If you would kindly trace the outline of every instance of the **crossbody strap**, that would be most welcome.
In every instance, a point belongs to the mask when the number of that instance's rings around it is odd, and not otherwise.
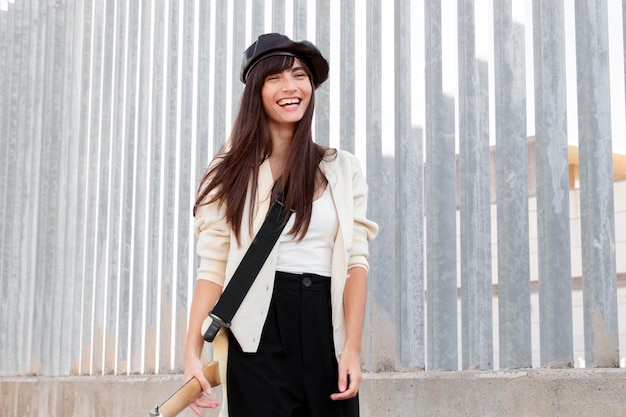
[[[204,339],[211,342],[221,327],[229,327],[234,316],[274,246],[286,224],[291,212],[285,214],[282,202],[277,200],[272,206],[264,222],[234,273],[215,306],[203,324],[202,331]]]

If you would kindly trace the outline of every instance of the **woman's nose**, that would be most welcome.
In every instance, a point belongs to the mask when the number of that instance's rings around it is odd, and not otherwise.
[[[296,89],[297,89],[296,83],[294,78],[292,77],[286,77],[284,80],[283,85],[282,87],[284,91],[292,91]]]

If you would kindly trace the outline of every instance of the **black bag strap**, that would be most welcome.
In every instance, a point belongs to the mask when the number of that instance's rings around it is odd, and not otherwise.
[[[234,273],[228,285],[224,288],[223,292],[208,318],[209,322],[206,332],[203,327],[203,336],[205,340],[211,342],[221,327],[229,327],[235,314],[278,239],[292,212],[285,214],[281,200],[276,200],[269,211],[264,222],[252,242]]]

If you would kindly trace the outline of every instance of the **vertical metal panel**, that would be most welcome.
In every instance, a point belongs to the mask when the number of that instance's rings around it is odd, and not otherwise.
[[[19,117],[20,103],[20,76],[23,64],[24,36],[20,32],[24,25],[24,15],[23,4],[10,7],[8,13],[9,29],[13,32],[11,38],[12,45],[6,51],[6,90],[5,107],[2,112],[5,116],[3,127],[0,131],[6,145],[2,149],[6,158],[4,162],[6,171],[6,193],[3,201],[4,242],[3,253],[10,257],[2,270],[2,290],[4,306],[0,307],[3,318],[4,326],[10,334],[19,334],[19,326],[23,324],[20,315],[19,301],[15,295],[21,289],[19,254],[23,236],[20,219],[17,215],[21,210],[22,206],[19,195],[23,180],[19,174],[23,172],[24,146],[19,142],[17,121]],[[20,341],[11,337],[2,339],[6,347],[0,348],[6,360],[7,367],[13,371],[18,369]]]
[[[46,77],[47,56],[46,49],[48,44],[47,37],[46,5],[39,5],[31,11],[38,29],[35,34],[37,47],[35,60],[36,64],[35,86],[35,92],[33,96],[33,135],[32,146],[27,149],[28,158],[25,163],[31,162],[30,171],[32,181],[27,184],[28,191],[34,196],[33,200],[28,202],[31,207],[28,211],[28,216],[32,219],[35,226],[26,231],[33,240],[23,237],[24,243],[28,250],[37,261],[25,271],[30,274],[29,278],[25,283],[29,288],[29,299],[36,303],[48,294],[44,289],[43,282],[45,278],[40,269],[40,264],[45,255],[40,249],[39,243],[45,239],[40,235],[43,228],[42,222],[37,221],[41,211],[41,201],[44,197],[40,191],[45,178],[41,173],[43,169],[44,142],[41,136],[44,132],[44,114],[46,107],[44,103],[44,88]],[[31,328],[33,334],[28,335],[26,353],[37,360],[31,362],[29,368],[38,372],[43,372],[42,362],[44,361],[41,340],[43,336],[43,326],[49,325],[46,321],[48,316],[42,314],[41,303],[33,304],[24,324]]]
[[[457,287],[456,264],[456,189],[455,166],[454,109],[453,99],[444,96],[442,88],[442,61],[441,4],[440,0],[426,0],[425,5],[426,99],[426,163],[425,192],[427,196],[425,208],[427,253],[426,257],[427,283],[427,368],[435,370],[453,370],[458,368],[457,335]]]
[[[8,137],[8,125],[6,121],[8,120],[9,98],[8,90],[9,82],[9,53],[13,44],[12,39],[13,29],[9,27],[9,13],[7,4],[7,11],[0,11],[0,41],[3,46],[0,50],[0,205],[4,208],[0,212],[0,253],[4,253],[6,240],[5,233],[5,224],[8,220],[9,211],[5,209],[8,199]],[[8,264],[3,257],[0,263],[0,298],[9,295],[5,286],[9,283],[6,279],[5,268],[8,272]],[[0,306],[0,334],[5,334],[8,329],[8,325],[6,311],[7,306]],[[4,364],[7,357],[6,349],[3,345],[0,349],[0,369]]]
[[[536,141],[535,147],[536,155],[537,211],[540,323],[541,367],[573,367],[572,293],[571,274],[570,241],[567,118],[567,101],[565,71],[564,2],[536,1],[533,6],[534,58]]]
[[[117,191],[119,181],[114,180],[120,175],[122,161],[120,149],[123,135],[119,134],[115,125],[116,115],[114,110],[118,108],[115,102],[117,81],[114,63],[119,61],[114,47],[119,41],[118,31],[124,32],[124,25],[120,26],[118,5],[110,1],[105,7],[104,15],[98,16],[105,20],[102,56],[102,65],[100,105],[100,119],[97,127],[100,152],[101,175],[99,179],[99,205],[98,232],[100,236],[96,258],[99,286],[94,295],[95,314],[94,319],[95,336],[97,341],[94,351],[94,372],[105,373],[107,366],[111,364],[112,348],[117,341],[115,337],[115,311],[111,310],[111,301],[115,299],[117,281],[114,277],[120,257],[125,253],[121,253],[116,245],[118,233],[117,224],[127,217],[120,212],[119,195]]]
[[[23,136],[24,153],[20,163],[23,171],[14,171],[11,175],[15,175],[18,181],[22,181],[22,185],[19,190],[32,198],[26,199],[22,197],[20,207],[12,214],[20,216],[25,223],[21,226],[20,252],[19,257],[20,291],[16,299],[21,300],[19,315],[20,319],[18,331],[14,333],[18,340],[20,358],[18,363],[21,370],[25,370],[27,364],[32,356],[33,340],[32,330],[33,326],[33,303],[36,281],[34,277],[35,265],[32,261],[35,247],[33,237],[37,229],[34,222],[25,219],[31,219],[35,212],[34,206],[38,200],[37,180],[40,167],[38,158],[40,154],[39,141],[35,139],[35,127],[41,114],[35,100],[38,83],[34,81],[39,77],[41,67],[38,52],[40,45],[38,34],[38,20],[39,6],[32,1],[28,8],[28,23],[24,25],[28,32],[29,44],[28,49],[24,49],[24,58],[28,60],[28,67],[23,69],[27,80],[20,95],[26,101],[25,112]]]
[[[400,305],[400,356],[401,366],[421,369],[426,369],[426,361],[425,350],[426,346],[425,291],[425,266],[424,249],[425,245],[424,214],[423,202],[424,198],[424,165],[423,161],[424,135],[422,128],[412,127],[406,141],[402,140],[398,156],[399,172],[397,180],[400,185],[397,190],[400,201],[399,206],[398,227],[401,262],[399,272],[401,298],[397,301]]]
[[[174,365],[177,361],[175,343],[177,308],[177,280],[181,277],[177,277],[178,249],[174,246],[177,230],[175,226],[177,222],[174,201],[177,192],[176,179],[176,157],[177,125],[180,121],[178,117],[178,100],[179,90],[178,65],[180,50],[179,44],[180,2],[170,0],[167,7],[168,12],[165,17],[167,27],[165,43],[165,51],[166,57],[164,63],[166,74],[164,78],[163,115],[165,122],[163,133],[162,154],[162,168],[161,189],[163,206],[161,216],[161,227],[163,232],[160,238],[162,243],[161,256],[163,279],[161,284],[164,309],[163,317],[167,322],[163,329],[168,332],[168,342],[165,354],[170,364]]]
[[[495,51],[494,56],[496,133],[497,231],[499,302],[500,368],[531,367],[530,282],[528,215],[528,178],[526,124],[525,54],[524,29],[521,25],[514,23],[512,17],[512,0],[494,1],[494,33]]]
[[[93,372],[99,374],[106,373],[108,345],[111,341],[114,346],[115,340],[108,326],[111,313],[108,307],[113,298],[111,296],[111,283],[113,279],[111,267],[116,262],[118,251],[112,250],[109,238],[118,218],[125,223],[130,222],[130,217],[126,211],[117,212],[113,197],[117,191],[113,178],[126,162],[118,157],[117,150],[124,141],[123,137],[113,137],[112,130],[113,111],[112,104],[115,82],[113,67],[114,55],[116,1],[105,2],[103,13],[97,17],[104,21],[102,37],[101,70],[99,79],[101,91],[98,97],[99,103],[100,115],[96,129],[99,149],[99,161],[100,165],[98,181],[97,209],[98,213],[96,224],[98,239],[95,243],[96,248],[95,259],[96,270],[94,276],[98,284],[94,292],[94,305],[93,330],[94,336],[93,359]],[[130,101],[132,96],[132,85],[128,90],[131,94],[125,96],[125,100]],[[126,251],[121,251],[121,256],[125,255]],[[133,16],[127,16],[132,22]]]
[[[578,107],[581,219],[584,317],[585,327],[585,353],[586,367],[617,367],[619,363],[616,276],[615,231],[613,185],[612,144],[609,69],[607,2],[602,0],[577,0],[575,4]]]
[[[33,316],[34,332],[39,336],[33,340],[32,356],[38,361],[36,366],[37,372],[44,372],[49,370],[42,365],[49,359],[48,350],[43,347],[51,344],[50,333],[46,331],[49,323],[46,317],[50,317],[52,292],[51,284],[46,273],[46,268],[50,266],[48,262],[46,249],[47,245],[47,214],[50,209],[47,203],[47,199],[52,197],[48,193],[48,185],[47,180],[50,161],[46,156],[50,143],[45,136],[50,134],[50,114],[43,109],[50,109],[49,88],[46,92],[46,82],[49,82],[50,62],[50,37],[47,5],[41,5],[38,13],[41,48],[39,55],[42,70],[39,74],[38,109],[37,108],[38,127],[42,133],[38,138],[37,156],[38,160],[37,179],[34,189],[38,197],[36,209],[34,210],[33,217],[38,226],[36,231],[35,250],[39,258],[34,272],[38,279],[38,284],[36,288],[34,298],[42,301],[34,307]]]
[[[90,75],[88,101],[89,99],[88,127],[86,133],[86,138],[88,145],[86,157],[88,161],[87,167],[86,190],[85,219],[86,219],[84,235],[85,258],[84,263],[82,330],[84,351],[81,370],[83,374],[94,374],[94,349],[95,331],[94,327],[96,299],[95,295],[98,290],[98,285],[96,261],[98,254],[104,252],[98,245],[98,240],[103,238],[97,225],[100,221],[99,198],[99,179],[101,175],[99,126],[100,116],[101,72],[104,22],[101,18],[104,10],[102,2],[95,2],[85,7],[85,18],[91,30],[89,44]]]
[[[197,110],[196,133],[196,141],[195,146],[191,151],[195,159],[195,175],[192,179],[192,189],[196,191],[209,160],[213,153],[213,148],[209,145],[213,142],[209,134],[209,126],[208,122],[210,94],[209,85],[211,81],[209,77],[210,59],[210,33],[209,26],[211,11],[209,2],[198,0],[196,13],[198,17],[197,29],[197,69],[196,104]],[[234,3],[235,22],[245,21],[246,7],[238,2]],[[234,29],[239,34],[233,34],[233,42],[235,49],[239,42],[245,43],[245,34],[243,30]],[[192,276],[195,280],[195,272],[199,266],[199,257],[194,256]],[[238,53],[234,53],[233,62],[238,61],[240,65],[242,47],[240,47]],[[233,94],[233,116],[235,113],[239,95]],[[194,236],[191,240],[192,250],[195,255],[196,240]],[[239,89],[242,88],[237,75],[235,84],[239,84]]]
[[[377,239],[376,244],[370,248],[370,267],[369,280],[370,296],[368,302],[368,333],[369,343],[365,357],[368,369],[378,371],[395,369],[397,353],[395,335],[396,316],[395,297],[395,262],[391,261],[395,253],[394,221],[395,209],[390,206],[394,200],[393,160],[384,159],[382,153],[382,61],[381,52],[382,43],[381,0],[367,0],[367,31],[368,41],[366,55],[368,66],[366,78],[367,87],[366,122],[366,144],[367,150],[366,163],[367,175],[370,192],[368,202],[368,215],[377,222],[382,232]]]
[[[237,22],[246,22],[246,13],[245,0],[235,0],[233,5],[234,11],[234,20],[232,36],[233,38],[232,62],[233,74],[233,81],[231,90],[232,100],[231,121],[235,119],[239,106],[239,100],[244,86],[240,81],[240,70],[242,63],[242,56],[243,52],[249,45],[249,40],[245,38],[245,31],[238,26]],[[284,17],[283,18],[283,28],[284,26]],[[284,15],[284,9],[282,13]]]
[[[330,90],[338,80],[330,79],[316,90],[315,103],[316,101],[314,128],[314,138],[316,142],[324,146],[329,146],[330,142]],[[315,43],[325,57],[330,60],[330,41],[331,37],[330,18],[330,4],[329,0],[317,0],[317,11],[316,16],[317,24],[316,39]]]
[[[5,49],[5,64],[3,84],[3,106],[0,110],[2,114],[0,132],[2,139],[3,184],[2,217],[3,244],[2,253],[9,257],[1,270],[2,282],[0,293],[5,301],[0,306],[3,327],[9,335],[16,331],[15,324],[17,317],[17,298],[10,295],[17,293],[19,283],[17,279],[17,251],[20,242],[13,239],[20,234],[15,225],[16,214],[20,209],[17,193],[18,179],[15,174],[19,168],[17,136],[14,132],[11,120],[17,113],[17,98],[14,91],[19,87],[14,66],[19,66],[19,56],[20,42],[19,29],[21,25],[19,17],[20,11],[13,5],[9,5],[6,17],[8,35],[6,39],[8,43]],[[9,338],[3,338],[0,348],[4,365],[13,372],[18,369],[19,354],[17,350],[18,342]]]
[[[10,101],[9,89],[10,75],[10,52],[13,44],[12,40],[13,34],[12,21],[10,17],[12,13],[7,4],[7,10],[0,12],[0,42],[3,46],[0,50],[0,204],[2,208],[0,212],[0,253],[6,253],[5,245],[8,245],[9,232],[6,228],[9,218],[10,209],[8,211],[9,193],[8,187],[9,181],[9,152],[8,117]],[[8,289],[9,281],[8,277],[9,267],[9,262],[3,255],[0,264],[0,297],[5,300],[9,295]],[[0,334],[9,334],[8,310],[8,303],[0,303]],[[8,348],[7,343],[3,343],[0,347],[0,369],[6,369],[6,363],[11,359],[16,362]]]
[[[143,246],[140,242],[143,224],[138,217],[142,210],[145,187],[143,182],[144,172],[144,141],[138,133],[138,116],[141,111],[138,101],[141,94],[140,72],[140,55],[142,48],[140,24],[142,20],[138,2],[122,2],[118,5],[125,10],[123,15],[126,20],[125,71],[118,85],[126,90],[123,115],[124,122],[120,137],[110,137],[113,152],[121,150],[121,155],[116,155],[110,159],[111,169],[122,171],[121,183],[114,183],[112,192],[120,192],[121,200],[119,208],[120,220],[120,275],[108,273],[111,286],[119,276],[120,288],[120,319],[128,323],[120,338],[129,347],[124,355],[119,357],[121,372],[138,373],[142,372],[143,308],[144,299],[142,266]],[[110,304],[115,304],[115,297],[111,293],[105,301]],[[110,218],[111,223],[117,223],[114,218]],[[109,364],[103,363],[104,370]],[[113,172],[112,177],[117,177]]]
[[[15,92],[12,96],[10,128],[15,140],[14,161],[9,162],[9,175],[13,176],[15,197],[13,201],[12,226],[14,233],[12,246],[9,250],[13,257],[12,264],[16,269],[9,274],[10,279],[18,281],[10,284],[15,290],[11,296],[12,300],[3,299],[10,303],[9,317],[12,337],[3,340],[14,339],[9,342],[15,347],[16,364],[23,363],[27,358],[24,353],[25,349],[25,337],[29,329],[27,312],[28,304],[21,300],[28,300],[33,289],[33,282],[27,274],[28,264],[24,255],[28,247],[29,239],[27,217],[22,215],[29,211],[28,202],[21,197],[22,191],[28,189],[32,171],[38,169],[27,164],[29,153],[29,141],[24,140],[25,134],[28,130],[28,97],[25,93],[29,88],[29,69],[31,60],[30,51],[31,38],[30,25],[31,8],[29,3],[19,2],[14,9],[14,22],[15,38],[13,68],[19,68],[19,73],[13,73],[12,86]]]
[[[23,93],[28,88],[28,71],[30,59],[29,53],[30,37],[29,24],[30,10],[30,6],[28,2],[19,2],[15,7],[15,29],[18,35],[15,40],[18,47],[15,51],[18,55],[20,71],[14,85],[17,89],[17,94],[14,98],[17,111],[11,116],[11,122],[15,129],[14,131],[17,138],[23,137],[27,128],[26,123],[26,97]],[[18,147],[19,152],[23,152],[23,147],[21,143]],[[18,182],[23,180],[18,178]]]
[[[490,157],[488,124],[489,116],[486,64],[480,67],[476,57],[475,30],[475,6],[473,0],[464,0],[457,3],[458,24],[459,88],[458,102],[459,112],[459,157],[461,261],[462,327],[462,369],[493,369],[493,337],[491,251]]]
[[[74,250],[65,253],[66,271],[64,275],[68,281],[70,286],[65,292],[67,297],[71,302],[64,315],[65,336],[70,344],[66,351],[61,366],[63,374],[76,374],[81,351],[80,340],[80,322],[82,274],[82,261],[84,254],[84,250],[81,239],[85,221],[83,209],[84,195],[84,188],[81,184],[85,176],[85,159],[83,154],[85,138],[81,133],[85,118],[82,117],[84,106],[84,96],[83,85],[87,66],[83,61],[83,35],[85,30],[83,10],[85,2],[81,1],[68,1],[67,22],[72,21],[72,30],[68,29],[66,38],[71,50],[71,60],[68,66],[68,106],[70,113],[68,130],[71,144],[68,154],[68,210],[66,215],[68,220],[68,231],[66,239]]]
[[[153,34],[152,18],[155,6],[152,1],[143,0],[139,12],[139,52],[136,70],[138,75],[137,90],[137,113],[135,125],[138,148],[135,181],[137,188],[135,210],[135,244],[138,250],[134,252],[137,266],[136,273],[142,284],[143,304],[140,309],[143,322],[140,330],[142,358],[140,368],[142,373],[154,373],[158,371],[157,344],[158,327],[159,323],[157,312],[158,308],[158,263],[154,261],[158,258],[158,239],[151,226],[154,222],[153,194],[159,192],[151,180],[154,169],[154,143],[152,139],[151,88],[152,84],[153,54],[151,39]]]
[[[394,9],[395,29],[395,94],[396,190],[397,211],[396,226],[398,252],[395,260],[398,264],[396,297],[399,311],[398,318],[398,336],[399,356],[402,367],[414,367],[425,368],[424,339],[424,296],[423,219],[423,186],[422,131],[411,127],[411,85],[411,2],[407,0],[396,0]]]
[[[163,287],[172,280],[170,276],[165,274],[164,249],[164,242],[165,226],[163,221],[165,206],[164,201],[165,197],[162,192],[165,179],[165,145],[166,101],[164,97],[167,70],[166,66],[165,53],[168,47],[166,36],[167,14],[167,6],[168,0],[154,0],[152,7],[152,43],[151,47],[152,55],[151,66],[152,70],[150,130],[151,150],[151,156],[152,161],[150,173],[152,179],[149,204],[151,208],[148,229],[149,236],[148,241],[149,261],[154,267],[156,292],[155,308],[157,332],[154,339],[156,344],[154,348],[157,362],[155,372],[169,371],[171,366],[171,302],[169,297],[164,297]],[[206,111],[204,120],[208,119]]]
[[[218,1],[216,11],[215,46],[214,81],[213,79],[214,91],[213,102],[215,103],[213,108],[214,124],[214,129],[213,133],[214,143],[222,145],[227,138],[227,130],[231,126],[226,126],[225,113],[227,109],[222,103],[226,103],[226,82],[227,76],[225,63],[228,55],[227,50],[227,43],[228,35],[227,30],[228,26],[227,21],[227,2]],[[258,17],[254,14],[260,12],[254,8],[258,7],[258,0],[253,0],[253,22],[263,21]],[[258,35],[253,32],[253,37],[255,40]],[[264,12],[259,15],[264,17]]]
[[[107,233],[108,248],[101,256],[106,257],[107,272],[101,294],[104,299],[103,347],[102,372],[107,373],[111,370],[119,371],[117,366],[119,362],[118,358],[122,357],[125,365],[123,372],[127,372],[128,360],[128,332],[130,320],[128,286],[130,279],[126,272],[129,268],[130,246],[123,243],[128,241],[127,222],[128,217],[123,208],[129,199],[125,184],[133,184],[125,178],[128,173],[128,151],[125,144],[126,134],[132,124],[132,120],[128,120],[126,113],[128,101],[132,99],[132,86],[127,87],[127,81],[133,67],[132,58],[128,53],[131,44],[132,30],[137,27],[130,20],[137,17],[136,13],[130,14],[129,3],[117,2],[112,4],[113,8],[108,23],[111,27],[110,43],[105,53],[105,62],[110,63],[110,85],[105,90],[106,103],[103,104],[103,123],[108,123],[107,129],[101,140],[110,151],[111,157],[108,163],[111,167],[108,179],[110,185],[109,204],[106,214],[108,218]],[[130,99],[125,92],[130,91]]]
[[[7,334],[14,334],[18,310],[17,297],[11,296],[17,293],[19,283],[18,279],[17,250],[19,243],[15,238],[20,235],[15,223],[18,210],[18,183],[16,174],[21,161],[18,160],[18,139],[14,122],[17,111],[18,102],[19,74],[21,39],[19,32],[21,25],[21,12],[16,5],[11,5],[7,13],[7,29],[10,33],[9,38],[9,46],[6,50],[5,78],[3,79],[4,87],[4,106],[1,111],[4,115],[0,132],[5,144],[3,148],[4,160],[6,196],[3,202],[3,230],[4,234],[2,252],[6,259],[2,271],[2,293],[6,301],[0,304],[0,311]],[[3,338],[3,345],[0,349],[2,357],[6,359],[4,364],[10,373],[18,370],[18,359],[17,342],[13,337]]]
[[[90,370],[90,357],[91,338],[89,319],[87,315],[90,310],[90,291],[91,275],[89,271],[92,252],[88,243],[90,225],[93,224],[93,218],[89,216],[92,199],[88,198],[93,195],[93,187],[89,187],[89,179],[93,178],[95,172],[92,155],[93,143],[91,139],[91,96],[92,82],[93,30],[94,26],[93,17],[93,1],[86,1],[81,3],[83,28],[82,37],[82,48],[78,50],[84,63],[80,79],[80,105],[79,118],[80,122],[78,134],[79,140],[79,155],[77,169],[78,174],[77,185],[78,190],[77,201],[78,206],[77,231],[77,245],[79,249],[76,260],[77,282],[79,286],[79,294],[81,302],[77,307],[79,321],[76,335],[79,354],[76,361],[75,369],[76,373],[89,374]]]
[[[265,0],[251,0],[252,6],[251,10],[252,18],[252,37],[254,40],[261,34],[266,33],[265,26],[265,11],[266,13],[265,4]],[[218,13],[218,18],[216,24],[219,28],[220,24],[219,14]],[[223,3],[218,0],[218,9],[220,3]]]
[[[7,92],[8,80],[8,55],[7,50],[12,47],[12,43],[9,38],[8,23],[8,5],[6,11],[0,11],[0,42],[3,46],[0,50],[0,167],[0,204],[2,208],[0,212],[0,253],[5,253],[5,225],[8,220],[8,210],[6,209],[8,200],[8,135],[5,130],[7,117],[5,117],[9,103],[9,96]],[[8,296],[8,280],[6,277],[8,269],[8,263],[3,256],[0,263],[0,298],[3,299]],[[8,334],[8,326],[7,315],[8,303],[2,303],[0,306],[0,334]],[[0,348],[0,368],[4,369],[5,363],[9,354],[5,343]]]
[[[37,290],[43,286],[44,276],[38,276],[36,281],[33,277],[37,267],[35,263],[24,260],[36,251],[36,241],[31,233],[37,236],[42,224],[32,220],[37,218],[40,193],[41,149],[41,142],[31,135],[36,124],[41,129],[42,114],[41,109],[41,101],[34,103],[36,95],[41,99],[41,91],[36,87],[41,87],[43,82],[43,56],[41,47],[44,36],[39,37],[40,31],[30,30],[31,25],[40,28],[41,17],[39,6],[31,5],[29,15],[25,17],[23,29],[29,32],[30,43],[34,48],[23,49],[23,56],[19,59],[29,61],[33,66],[32,72],[28,69],[29,65],[23,68],[24,73],[34,76],[27,83],[21,87],[18,96],[13,96],[12,99],[26,100],[27,106],[30,104],[25,118],[18,122],[27,124],[15,139],[21,142],[19,154],[13,156],[18,159],[9,162],[9,178],[13,177],[16,186],[14,190],[16,199],[12,208],[14,220],[30,218],[29,223],[14,223],[13,251],[5,249],[9,257],[17,256],[12,260],[14,267],[19,268],[8,276],[19,280],[19,293],[13,293],[11,297],[21,301],[21,306],[15,310],[17,316],[12,318],[11,325],[16,327],[11,330],[12,337],[8,339],[16,338],[20,350],[18,363],[9,365],[23,371],[28,368],[25,364],[32,366],[40,372],[42,359],[38,348],[42,335],[32,338],[32,328],[42,330],[34,321],[35,317],[32,302]],[[21,198],[22,194],[34,197],[31,201]],[[15,9],[24,12],[23,5],[16,5]],[[37,357],[38,363],[34,366],[30,358]],[[19,38],[24,42],[26,34],[21,34]],[[29,89],[33,94],[23,94]],[[31,91],[30,88],[32,84],[37,85]],[[11,118],[18,118],[17,113]],[[17,83],[14,78],[11,83]],[[33,223],[38,226],[32,228]]]
[[[196,158],[196,174],[194,188],[198,186],[203,173],[208,163],[209,155],[209,144],[212,140],[209,130],[208,119],[210,105],[209,86],[213,80],[209,80],[209,69],[211,64],[209,47],[210,43],[210,35],[211,9],[208,1],[199,0],[198,9],[196,13],[198,14],[198,37],[197,41],[198,47],[198,56],[197,71],[198,75],[197,98],[198,115],[197,122],[197,140],[196,149],[192,150],[195,154]],[[245,16],[245,7],[241,7],[240,2],[235,3],[235,11],[236,21],[242,21]],[[233,58],[233,62],[238,61],[240,66],[242,47],[238,54],[234,54],[237,58]],[[239,37],[246,34],[234,35],[234,46],[238,45],[239,41]],[[241,14],[240,8],[243,8],[243,15]],[[155,27],[155,35],[159,32]],[[235,112],[236,107],[233,107],[233,115]],[[233,99],[233,103],[239,102],[235,99]],[[238,95],[233,95],[234,98],[240,96]],[[244,32],[241,29],[237,32]],[[243,43],[247,41],[244,38]]]
[[[57,278],[62,275],[62,254],[66,246],[63,223],[66,219],[63,213],[65,202],[64,190],[66,186],[67,178],[62,172],[62,157],[67,151],[67,137],[63,137],[61,124],[63,112],[62,104],[63,86],[62,78],[64,70],[63,61],[65,53],[65,42],[64,7],[55,8],[48,6],[45,17],[47,21],[46,39],[49,43],[46,48],[46,70],[43,83],[44,89],[42,139],[43,143],[41,168],[42,182],[39,217],[42,227],[38,238],[43,259],[40,264],[41,268],[36,274],[42,279],[46,296],[43,300],[41,320],[47,324],[40,335],[42,371],[49,374],[58,374],[62,343],[60,306],[64,303],[63,280]]]
[[[8,112],[8,106],[9,98],[8,89],[10,77],[9,76],[9,64],[10,52],[13,46],[13,42],[12,9],[9,8],[5,11],[0,11],[0,38],[3,46],[0,50],[0,82],[0,137],[4,138],[8,138],[7,128]],[[2,232],[4,226],[0,223],[0,249],[1,249],[4,236]],[[0,141],[0,150],[5,150],[6,141]],[[2,186],[0,190],[3,194],[0,194],[0,198],[6,195],[6,189]],[[6,157],[6,152],[1,152],[3,163]],[[6,170],[2,170],[2,179],[5,179]],[[0,187],[5,183],[0,182]],[[3,203],[5,199],[0,199]],[[4,163],[1,166],[6,167]]]
[[[177,175],[178,181],[177,192],[171,197],[177,209],[175,225],[177,236],[177,242],[174,255],[177,264],[176,275],[178,282],[176,319],[175,344],[176,370],[184,370],[184,346],[187,327],[187,317],[190,303],[188,299],[189,273],[187,258],[193,253],[195,248],[190,246],[190,232],[189,228],[191,212],[189,207],[190,195],[189,183],[192,179],[191,164],[191,150],[193,92],[193,20],[195,11],[191,0],[186,0],[183,19],[180,20],[183,27],[181,71],[181,99],[179,135],[176,139],[177,145],[177,151],[176,162],[178,171]]]
[[[285,0],[272,0],[272,32],[283,33],[285,32]]]
[[[293,0],[293,10],[294,14],[293,21],[293,35],[292,39],[296,40],[300,40],[307,39],[308,28],[307,19],[307,2],[315,0]]]
[[[355,15],[355,0],[345,0],[341,2],[341,20],[340,25],[341,31],[340,40],[341,50],[339,67],[340,81],[339,79],[340,89],[341,117],[339,121],[340,127],[340,139],[339,137],[340,148],[355,153],[355,112],[354,108],[355,100],[355,64],[354,60],[355,56],[353,52],[355,44],[355,29],[354,25]],[[331,65],[337,65],[332,62]]]
[[[59,219],[61,219],[59,240],[67,249],[58,253],[59,264],[58,273],[55,277],[56,281],[61,281],[61,302],[59,307],[60,343],[60,354],[58,358],[57,374],[67,375],[71,373],[73,361],[77,352],[74,337],[77,323],[73,320],[76,309],[80,304],[80,299],[76,294],[77,284],[73,261],[77,249],[76,238],[76,197],[77,193],[76,182],[77,173],[73,170],[76,165],[76,133],[74,120],[71,116],[65,117],[60,116],[61,127],[60,132],[62,147],[59,161],[63,187],[59,191],[60,205]],[[74,64],[76,60],[74,42],[76,33],[74,28],[81,23],[75,13],[75,1],[67,0],[59,12],[63,14],[62,19],[57,19],[57,27],[64,30],[63,35],[58,38],[64,45],[64,52],[62,58],[62,71],[60,76],[62,88],[60,97],[61,103],[61,115],[76,115],[76,103],[73,99],[74,92],[76,87],[74,82],[76,74]],[[59,280],[59,276],[65,279]]]

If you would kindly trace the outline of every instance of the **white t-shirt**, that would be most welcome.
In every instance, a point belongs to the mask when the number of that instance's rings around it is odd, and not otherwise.
[[[322,196],[313,201],[311,221],[306,234],[300,242],[296,241],[293,235],[288,234],[294,224],[295,216],[291,216],[280,237],[276,271],[295,273],[313,273],[325,276],[331,276],[331,265],[333,246],[339,226],[338,218],[330,192],[330,187],[327,187]]]

